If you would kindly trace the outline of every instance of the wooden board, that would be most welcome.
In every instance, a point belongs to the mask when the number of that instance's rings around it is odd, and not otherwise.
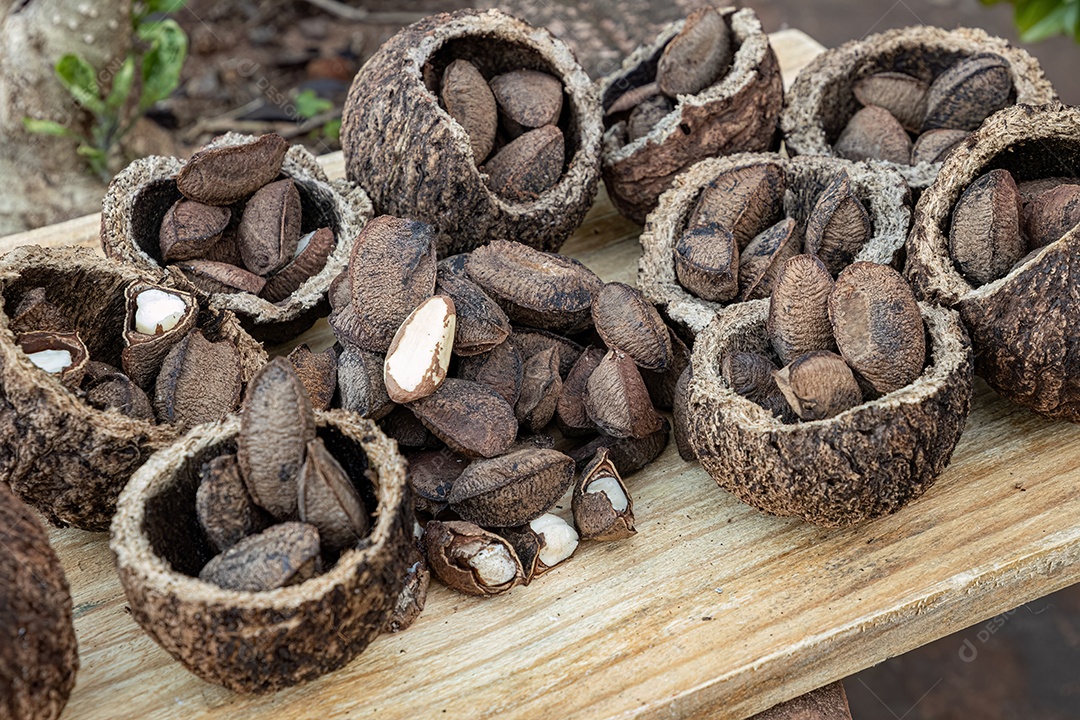
[[[797,520],[765,517],[719,489],[698,466],[681,461],[672,446],[656,463],[627,481],[634,498],[639,533],[618,543],[584,543],[571,561],[504,597],[479,601],[433,586],[424,615],[405,633],[381,637],[352,665],[312,683],[265,697],[243,697],[200,681],[162,651],[130,618],[104,535],[62,529],[50,532],[71,581],[82,666],[65,718],[294,718],[629,717],[742,718],[1080,580],[1080,426],[1046,421],[1005,402],[979,382],[971,418],[950,466],[929,493],[897,514],[848,530],[821,530]],[[634,281],[640,228],[618,217],[603,194],[566,249],[608,280]],[[97,216],[0,240],[0,251],[22,243],[96,245]],[[786,69],[798,52],[805,61],[821,47],[790,31],[773,40]],[[342,174],[340,154],[323,159],[332,175]],[[309,337],[325,344],[325,329],[316,328]]]

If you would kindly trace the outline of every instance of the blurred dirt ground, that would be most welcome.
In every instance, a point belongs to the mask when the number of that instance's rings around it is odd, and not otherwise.
[[[355,4],[375,13],[364,20],[342,20],[310,4],[252,0],[191,0],[179,18],[192,38],[192,51],[180,93],[157,111],[156,119],[171,130],[179,152],[186,152],[215,134],[234,127],[255,132],[274,123],[292,123],[290,136],[324,153],[337,147],[319,128],[324,117],[338,113],[352,77],[363,61],[404,23],[428,13],[469,5],[461,0],[377,0]],[[846,679],[845,684],[855,720],[882,718],[900,720],[1060,720],[1080,718],[1080,589],[1079,585],[1034,602]],[[916,24],[980,27],[1018,43],[1009,4],[986,7],[976,0],[755,0],[738,4],[754,7],[768,31],[789,27],[801,29],[829,47],[876,32]],[[480,7],[500,6],[536,24],[546,26],[574,47],[587,70],[595,77],[616,67],[623,57],[664,23],[685,15],[699,0],[511,0],[504,2],[477,0]],[[1027,47],[1040,61],[1064,102],[1080,103],[1080,48],[1069,39],[1058,38]],[[326,99],[335,106],[313,119],[297,109],[295,94],[305,89]]]

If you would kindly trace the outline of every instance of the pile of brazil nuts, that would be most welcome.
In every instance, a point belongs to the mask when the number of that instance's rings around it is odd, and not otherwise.
[[[911,288],[899,273],[887,266],[859,261],[844,269],[834,281],[820,259],[811,255],[797,255],[783,262],[771,298],[766,329],[775,358],[759,352],[730,352],[721,360],[724,379],[733,390],[765,408],[786,423],[827,419],[906,386],[922,375],[926,360],[926,342],[922,317]]]
[[[368,224],[356,242],[347,270],[331,286],[331,324],[339,343],[320,355],[300,345],[291,356],[303,380],[322,401],[376,419],[407,457],[423,530],[422,542],[432,574],[455,589],[477,595],[500,594],[572,556],[579,539],[617,539],[634,533],[633,501],[622,479],[659,455],[668,442],[669,424],[655,408],[670,408],[676,380],[688,363],[688,351],[638,290],[621,283],[605,283],[578,261],[509,241],[494,241],[469,253],[436,260],[434,229],[421,222],[381,215]],[[574,528],[552,510],[571,487]]]

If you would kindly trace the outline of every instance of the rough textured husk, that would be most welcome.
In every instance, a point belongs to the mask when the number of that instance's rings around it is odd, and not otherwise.
[[[333,430],[338,442],[366,455],[379,478],[370,507],[378,506],[368,543],[343,553],[332,570],[298,585],[257,593],[224,590],[174,568],[179,564],[192,573],[211,556],[199,535],[194,515],[199,463],[231,445],[240,427],[238,418],[200,426],[146,462],[122,494],[113,523],[110,544],[134,619],[170,654],[203,679],[242,693],[269,692],[310,680],[338,668],[355,658],[378,634],[391,613],[405,581],[413,539],[412,501],[406,485],[406,465],[394,444],[370,421],[339,410],[315,413],[321,436]],[[348,459],[335,449],[336,455],[348,469]]]
[[[609,196],[618,210],[629,219],[642,224],[678,174],[704,158],[743,152],[765,151],[772,144],[783,102],[783,85],[778,61],[755,13],[750,9],[727,8],[720,11],[729,24],[737,49],[731,69],[719,82],[695,95],[678,97],[674,110],[655,126],[649,134],[624,145],[617,124],[605,131],[602,161],[602,173]],[[685,19],[666,26],[651,44],[641,47],[625,60],[621,68],[598,82],[601,101],[606,109],[625,91],[648,82],[664,47],[683,27]]]
[[[697,338],[692,358],[693,375],[688,388],[689,438],[702,465],[720,486],[761,511],[781,516],[794,515],[821,526],[847,526],[897,510],[926,491],[947,464],[967,418],[972,390],[972,361],[970,344],[956,312],[927,304],[920,305],[929,340],[928,364],[922,376],[909,386],[825,420],[784,425],[761,406],[736,394],[722,379],[721,358],[729,350],[769,352],[766,324],[769,302],[761,299],[726,310]]]
[[[402,30],[379,49],[354,80],[345,106],[341,135],[348,177],[366,188],[378,212],[423,220],[435,226],[439,234],[438,251],[440,257],[467,251],[494,238],[510,238],[547,251],[557,251],[582,220],[591,205],[597,189],[602,125],[596,90],[568,47],[549,33],[496,10],[465,10],[428,17]],[[566,169],[559,181],[534,201],[518,203],[506,201],[488,190],[477,167],[466,131],[440,107],[437,96],[424,85],[423,68],[431,60],[439,77],[444,66],[457,57],[467,57],[486,77],[523,67],[552,73],[562,81],[565,93],[563,115],[568,146]]]
[[[11,495],[8,489],[0,484],[0,580],[0,716],[6,720],[52,720],[60,716],[76,679],[79,662],[72,618],[72,600],[60,560],[49,544],[45,529],[27,506]]]
[[[1002,278],[974,289],[960,274],[948,253],[948,234],[953,209],[963,190],[975,179],[991,169],[1008,168],[1018,182],[1042,177],[1073,176],[1080,161],[1080,110],[1059,105],[1035,107],[1021,105],[998,112],[965,142],[964,151],[949,156],[937,180],[920,198],[913,230],[908,240],[906,274],[919,298],[958,309],[972,339],[977,373],[1006,398],[1046,416],[1080,422],[1080,337],[1076,330],[1080,315],[1076,289],[1080,286],[1080,231],[1076,227]]]
[[[92,408],[62,386],[58,379],[39,370],[17,347],[6,312],[0,316],[0,474],[18,496],[44,513],[50,522],[95,531],[107,531],[117,497],[132,473],[153,453],[176,438],[175,428]],[[52,289],[48,296],[71,315],[93,358],[119,367],[125,318],[124,287],[133,280],[160,282],[191,291],[184,278],[160,272],[153,274],[103,258],[87,249],[25,247],[14,250],[0,261],[0,307],[10,312],[9,300],[40,284]],[[241,354],[242,379],[246,382],[267,359],[262,347],[244,332],[235,316],[224,311],[213,337],[235,339]],[[199,327],[210,327],[213,313],[204,312]]]
[[[804,157],[787,160],[773,154],[756,153],[704,160],[679,176],[671,189],[664,193],[656,210],[650,214],[640,240],[643,250],[638,269],[638,285],[647,298],[660,309],[681,334],[692,338],[702,331],[724,304],[699,299],[677,282],[672,250],[682,233],[702,189],[721,172],[766,162],[778,165],[783,169],[786,183],[800,199],[801,212],[808,214],[813,206],[812,200],[842,168],[848,172],[853,190],[867,208],[873,228],[872,237],[853,260],[893,265],[897,264],[910,225],[909,190],[902,177],[895,171],[876,163],[856,163],[838,158]]]
[[[313,155],[302,146],[294,145],[287,152],[282,167],[282,175],[293,178],[300,190],[304,215],[302,233],[328,226],[335,230],[336,246],[321,271],[307,280],[285,300],[275,303],[248,293],[217,293],[210,295],[210,307],[234,311],[255,334],[272,341],[281,341],[301,332],[317,319],[317,312],[325,302],[330,283],[346,266],[355,238],[373,214],[371,203],[363,189],[345,180],[330,181]],[[157,271],[163,265],[158,247],[158,226],[166,211],[180,195],[175,186],[175,178],[185,162],[171,157],[153,156],[134,161],[112,180],[103,199],[101,218],[102,245],[107,256],[130,262],[142,269]],[[229,133],[217,138],[206,147],[213,148],[244,144],[253,140],[253,136]],[[134,214],[136,202],[140,200],[148,206],[142,213]],[[307,322],[297,329],[294,323],[298,318]]]
[[[928,25],[892,30],[847,43],[820,55],[801,72],[788,93],[780,122],[789,154],[836,156],[832,144],[858,107],[853,91],[855,81],[879,71],[898,71],[907,73],[929,82],[956,61],[984,52],[996,53],[1007,60],[1016,92],[1017,102],[1035,105],[1055,101],[1057,96],[1037,60],[1024,50],[1011,45],[1007,40],[989,35],[981,29],[961,28],[950,31]],[[886,163],[900,172],[913,189],[927,188],[940,171],[940,163],[921,163],[915,166]]]

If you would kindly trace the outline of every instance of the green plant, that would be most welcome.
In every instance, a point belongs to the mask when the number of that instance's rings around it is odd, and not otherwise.
[[[332,102],[320,97],[312,90],[308,89],[301,92],[297,95],[294,101],[297,114],[305,120],[313,118],[323,112],[326,112],[334,107]]]
[[[58,80],[79,106],[92,115],[93,121],[87,134],[57,122],[33,118],[24,118],[24,126],[32,133],[72,138],[79,142],[77,152],[84,157],[90,169],[107,182],[110,176],[109,161],[119,142],[155,103],[168,97],[178,85],[188,48],[188,38],[177,22],[165,16],[183,7],[183,0],[139,0],[132,5],[132,47],[112,76],[108,91],[98,80],[109,75],[110,67],[98,73],[83,57],[66,53],[56,64],[55,73]],[[139,80],[136,92],[136,73]]]
[[[334,109],[334,104],[329,100],[319,97],[314,91],[309,89],[298,94],[294,101],[297,114],[306,121]],[[317,130],[312,133],[311,137],[324,139],[336,144],[340,139],[341,118],[339,117],[334,119],[329,119]]]
[[[336,144],[340,143],[340,135],[342,120],[339,118],[327,122],[323,127],[321,132],[323,137],[331,142]]]
[[[1052,36],[1060,34],[1072,37],[1076,42],[1080,42],[1080,0],[981,0],[985,4],[990,5],[1005,1],[1011,2],[1014,7],[1014,21],[1020,33],[1021,42],[1037,42]]]

